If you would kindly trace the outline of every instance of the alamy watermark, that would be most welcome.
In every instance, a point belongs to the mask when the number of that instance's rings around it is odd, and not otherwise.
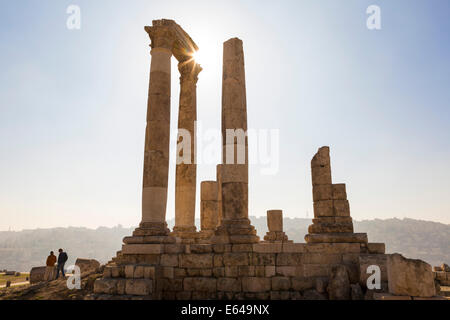
[[[367,274],[371,274],[367,279],[366,284],[368,289],[371,290],[377,289],[381,289],[381,270],[379,266],[375,265],[371,265],[367,267]]]
[[[66,269],[67,274],[70,274],[66,282],[67,286],[67,288],[71,290],[76,289],[80,290],[81,288],[81,272],[79,266],[75,265],[71,265]]]
[[[66,10],[66,13],[69,15],[66,21],[66,23],[67,29],[72,30],[80,30],[81,28],[81,10],[79,6],[77,5],[69,5]]]
[[[369,15],[366,22],[366,25],[369,30],[381,30],[381,9],[379,6],[375,5],[371,5],[367,8],[366,13]]]

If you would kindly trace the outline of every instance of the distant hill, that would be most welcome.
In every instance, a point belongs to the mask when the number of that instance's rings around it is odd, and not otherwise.
[[[69,258],[68,265],[73,264],[77,257],[93,258],[105,263],[111,259],[121,247],[123,237],[131,235],[134,228],[125,228],[118,226],[112,228],[100,227],[96,229],[78,228],[73,227],[67,228],[39,229],[16,232],[0,232],[0,269],[6,269],[20,271],[28,271],[34,266],[45,265],[46,258],[50,250],[57,252],[58,248],[62,247],[68,252]],[[388,253],[398,252],[410,258],[418,258],[426,261],[432,265],[439,265],[445,262],[450,264],[450,225],[425,221],[409,219],[390,219],[384,220],[374,219],[376,220],[354,221],[355,232],[368,232],[369,242],[384,242]],[[307,232],[307,228],[311,223],[311,219],[288,218],[284,219],[284,228],[290,239],[296,242],[304,242],[304,236]],[[267,231],[266,217],[251,217],[252,224],[257,228],[259,237],[263,237]],[[173,227],[173,220],[168,222],[169,227]]]

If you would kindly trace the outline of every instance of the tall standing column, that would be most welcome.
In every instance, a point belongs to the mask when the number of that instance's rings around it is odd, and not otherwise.
[[[151,62],[147,114],[147,121],[145,141],[142,205],[142,222],[133,235],[138,236],[166,236],[169,232],[166,222],[167,188],[168,184],[169,160],[171,79],[171,58],[175,37],[173,31],[164,21],[156,21],[153,26],[145,28],[151,39]]]
[[[172,234],[181,238],[185,242],[193,242],[196,237],[195,216],[196,184],[196,132],[195,123],[197,119],[196,92],[196,86],[198,79],[198,75],[203,68],[192,59],[178,63],[178,68],[180,72],[180,96],[178,128],[177,157],[176,173],[175,196],[175,225]]]
[[[221,168],[221,185],[222,221],[211,241],[218,243],[254,243],[260,241],[255,229],[250,223],[248,216],[248,177],[247,126],[246,95],[243,44],[241,39],[233,38],[224,43],[223,54],[222,110],[223,161]]]

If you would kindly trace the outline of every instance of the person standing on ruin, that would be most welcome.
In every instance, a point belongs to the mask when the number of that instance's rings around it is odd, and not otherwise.
[[[68,257],[67,253],[63,251],[64,250],[60,248],[59,250],[57,271],[56,276],[56,280],[59,276],[59,275],[60,270],[64,279],[65,276],[64,266],[68,258]]]
[[[49,256],[47,257],[46,264],[46,268],[44,276],[44,281],[50,281],[54,279],[55,269],[55,264],[57,260],[56,256],[55,256],[53,251],[51,251]]]

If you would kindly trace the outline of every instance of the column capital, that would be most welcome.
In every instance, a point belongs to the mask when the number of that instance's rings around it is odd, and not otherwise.
[[[166,49],[172,51],[176,40],[176,36],[174,30],[170,26],[162,25],[158,25],[154,26],[146,26],[144,29],[148,34],[151,40],[150,48],[154,49],[157,48],[161,48]]]
[[[181,77],[180,75],[180,80],[181,82],[188,81],[192,81],[196,83],[198,80],[198,74],[203,70],[200,65],[196,63],[194,59],[191,59],[186,61],[180,62],[178,63],[178,67]]]

